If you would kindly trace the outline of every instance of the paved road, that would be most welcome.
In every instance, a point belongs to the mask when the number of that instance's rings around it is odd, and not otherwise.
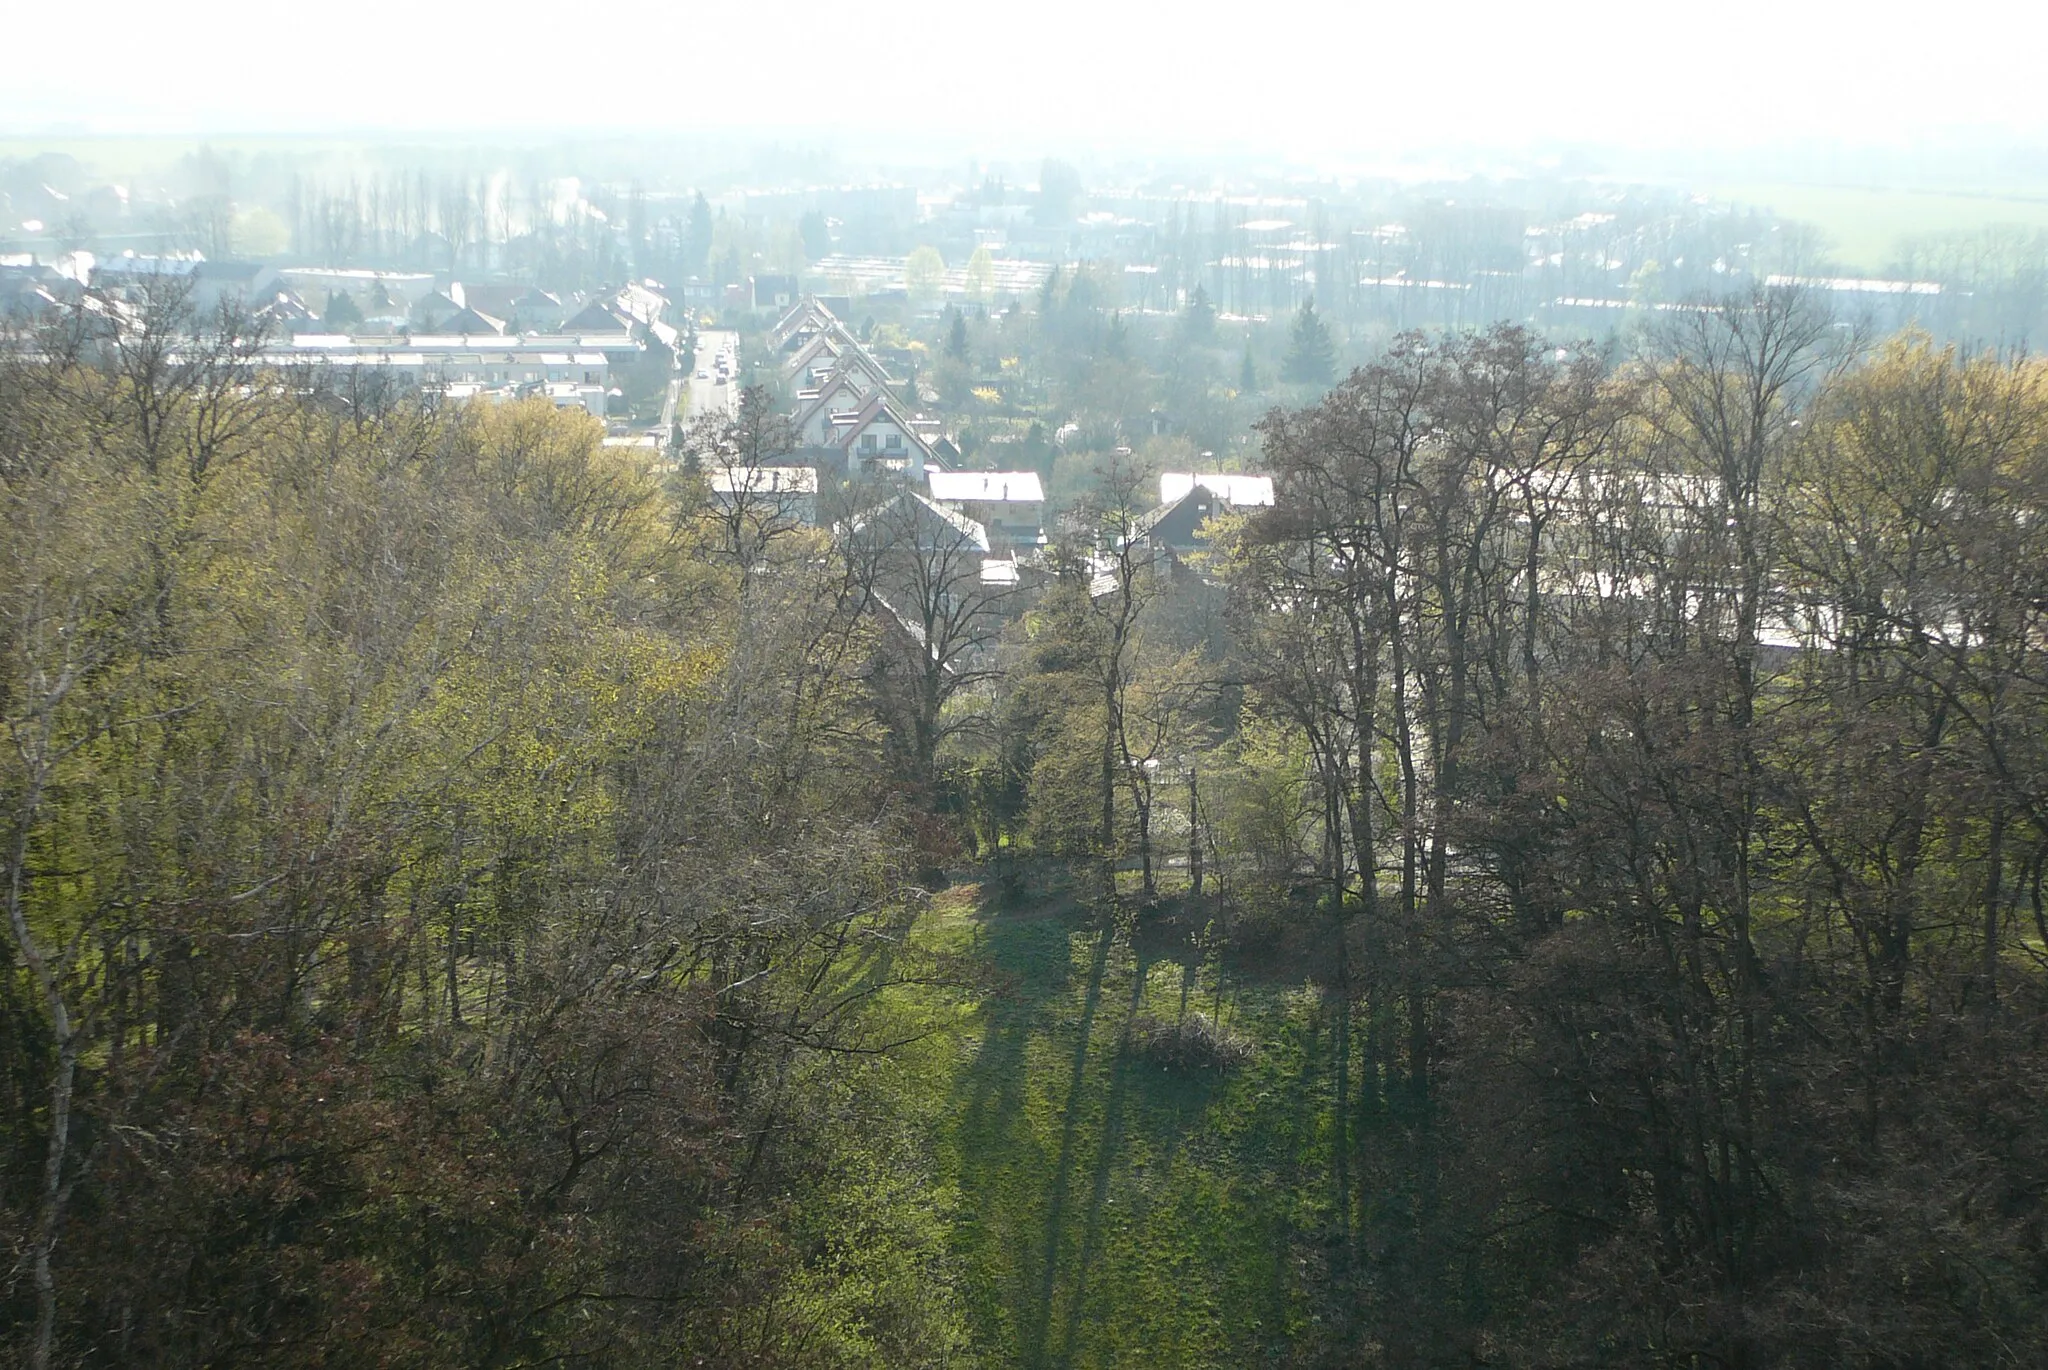
[[[738,371],[738,333],[727,330],[705,330],[698,334],[696,355],[688,373],[689,400],[688,417],[692,419],[709,413],[730,413],[737,409],[741,383]],[[721,379],[719,363],[722,358],[725,364],[725,379]]]

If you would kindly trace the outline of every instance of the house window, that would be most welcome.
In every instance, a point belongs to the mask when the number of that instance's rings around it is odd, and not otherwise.
[[[900,452],[903,446],[903,439],[902,434],[893,432],[887,435],[885,445],[886,449],[891,452]]]
[[[864,453],[873,453],[876,449],[875,435],[870,433],[861,435],[860,444],[860,450]]]

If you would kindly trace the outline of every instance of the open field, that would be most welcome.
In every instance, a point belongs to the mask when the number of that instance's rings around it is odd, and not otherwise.
[[[1996,225],[2048,228],[2048,193],[2037,197],[2006,193],[1983,193],[1759,182],[1707,185],[1698,190],[1715,199],[1812,224],[1826,235],[1843,268],[1874,273],[1888,268],[1900,239],[1918,235],[1972,231]]]

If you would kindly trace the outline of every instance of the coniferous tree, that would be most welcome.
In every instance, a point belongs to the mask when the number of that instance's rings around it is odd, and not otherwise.
[[[345,291],[331,290],[322,317],[322,325],[331,331],[343,331],[359,326],[363,323],[363,316],[360,309]]]
[[[683,248],[685,264],[690,271],[701,274],[706,268],[713,240],[713,225],[710,205],[700,190],[692,202]]]
[[[1128,355],[1128,331],[1119,313],[1113,313],[1104,341],[1104,355],[1111,358],[1122,359]]]
[[[1182,336],[1189,343],[1204,344],[1213,340],[1215,325],[1215,310],[1204,288],[1197,285],[1187,300],[1182,317]]]
[[[1282,369],[1282,378],[1295,384],[1328,384],[1335,376],[1334,347],[1327,327],[1316,314],[1312,297],[1304,302],[1292,326],[1289,348]]]

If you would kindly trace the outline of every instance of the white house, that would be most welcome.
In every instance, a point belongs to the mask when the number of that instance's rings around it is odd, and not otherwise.
[[[843,455],[846,470],[850,473],[872,468],[900,471],[920,471],[932,456],[931,449],[909,419],[886,393],[877,391],[856,413],[832,416],[832,436],[826,446]]]
[[[947,471],[931,469],[926,473],[933,502],[961,513],[985,525],[994,543],[1013,547],[1036,547],[1043,543],[1044,492],[1038,472]]]
[[[856,379],[856,374],[836,371],[814,391],[801,392],[801,404],[794,419],[801,446],[823,447],[830,446],[835,435],[834,416],[855,414],[866,404],[874,391],[872,385],[863,386]]]
[[[709,473],[710,493],[714,502],[724,509],[745,505],[778,518],[811,524],[815,520],[818,489],[817,471],[813,468],[797,466],[717,467]]]

